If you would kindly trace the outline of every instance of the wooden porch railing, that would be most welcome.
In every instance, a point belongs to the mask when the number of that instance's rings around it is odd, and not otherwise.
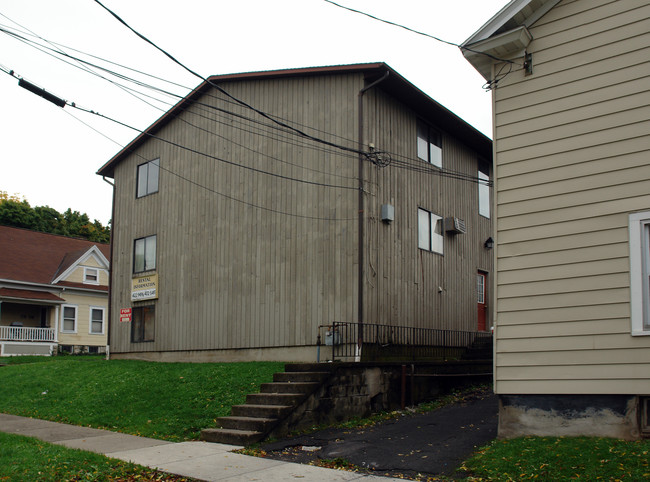
[[[23,327],[5,326],[0,326],[0,340],[5,341],[18,341],[41,342],[54,342],[56,338],[55,335],[55,330],[51,328]]]

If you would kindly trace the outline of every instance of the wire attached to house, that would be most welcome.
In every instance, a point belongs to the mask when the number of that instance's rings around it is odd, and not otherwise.
[[[162,112],[166,111],[140,97],[144,96],[168,106],[172,105],[171,103],[136,90],[99,74],[88,68],[84,68],[85,65],[101,70],[109,74],[124,80],[160,93],[173,98],[181,99],[185,98],[180,95],[127,76],[110,69],[71,55],[58,48],[51,48],[32,41],[21,35],[5,29],[0,26],[0,31],[60,61],[110,82],[146,104]],[[367,159],[379,167],[384,167],[391,165],[397,168],[455,179],[466,180],[473,182],[482,182],[476,177],[445,168],[435,168],[419,160],[402,156],[394,153],[371,150]],[[276,129],[280,132],[287,132],[276,124],[269,124],[238,113],[193,99],[192,104],[197,106],[204,112],[213,111],[222,113],[228,117],[227,123],[201,113],[189,111],[191,115],[233,127],[231,117],[240,118],[242,126],[236,128],[248,133],[276,140],[301,147],[317,150],[316,146],[294,144],[290,139],[274,134],[272,138],[262,130],[257,131],[243,126],[243,122],[259,125],[261,129]],[[295,166],[307,170],[345,179],[357,179],[356,177],[344,176],[312,169],[273,157],[237,143],[212,131],[195,125],[181,117],[180,120],[195,128],[219,137],[224,140],[273,160]],[[72,48],[65,47],[131,71],[135,71],[144,75],[158,79],[158,77]],[[206,92],[206,96],[220,101],[240,105],[227,97],[223,98]],[[304,125],[315,131],[323,132],[331,136],[352,142],[352,140]],[[57,56],[63,56],[83,65],[80,67]],[[58,45],[31,32],[36,37],[52,45]],[[335,153],[325,146],[319,149],[325,153]],[[171,83],[176,86],[185,87],[179,84]]]
[[[485,56],[497,61],[513,64],[517,64],[514,61],[500,58],[485,52],[480,52],[453,42],[445,40],[430,34],[416,30],[398,23],[383,19],[359,10],[348,7],[337,3],[331,0],[323,0],[326,2],[343,9],[368,17],[377,21],[401,28],[410,32],[427,37],[442,43],[459,48],[463,50]]]

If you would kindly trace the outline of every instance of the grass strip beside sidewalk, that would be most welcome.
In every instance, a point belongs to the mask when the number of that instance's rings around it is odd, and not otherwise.
[[[121,432],[135,435],[174,441],[198,439],[201,428],[214,427],[216,417],[230,415],[231,406],[243,403],[247,394],[259,391],[260,383],[272,381],[272,373],[283,371],[284,363],[274,362],[222,363],[164,363],[127,360],[107,360],[94,356],[41,358],[33,363],[15,364],[0,367],[0,412]]]
[[[155,470],[90,452],[67,448],[38,440],[34,438],[0,432],[0,481],[70,481],[74,480],[95,481],[158,481],[179,482],[193,480],[186,478],[161,472]]]

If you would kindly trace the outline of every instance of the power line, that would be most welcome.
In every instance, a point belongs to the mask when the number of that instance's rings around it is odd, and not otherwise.
[[[105,6],[98,0],[93,0],[113,16],[117,20],[140,38],[161,52],[178,65],[193,75],[197,77],[241,105],[255,112],[259,115],[281,126],[291,130],[304,137],[326,145],[350,152],[369,157],[370,153],[330,142],[308,134],[277,119],[230,94],[218,85],[194,71],[179,61],[170,54],[143,35],[136,31],[114,12]]]
[[[413,33],[424,36],[445,44],[452,46],[474,53],[486,56],[494,60],[511,64],[517,64],[510,60],[500,58],[484,52],[477,51],[453,42],[445,40],[430,34],[416,30],[398,23],[383,19],[359,10],[354,9],[337,3],[331,0],[323,0],[326,2],[343,9],[368,17],[377,21],[401,28]]]
[[[442,177],[447,177],[475,182],[481,182],[477,177],[468,175],[447,169],[430,168],[422,163],[421,161],[407,158],[403,158],[416,163],[412,164],[396,159],[393,163],[394,167],[420,172],[438,175]],[[156,91],[172,97],[182,98],[180,95],[172,93],[151,85],[126,76],[105,68],[70,55],[59,49],[54,50],[57,54],[76,60],[78,62],[90,65],[117,77],[136,84]],[[215,106],[196,101],[193,101],[195,104],[224,113],[230,116],[235,116],[252,123],[256,123],[267,128],[279,129],[274,125],[269,125],[234,112],[219,108]],[[136,92],[132,88],[124,86],[96,73],[89,69],[82,69],[85,71],[94,75],[95,75],[116,85],[129,93],[132,91]],[[287,162],[259,152],[236,143],[230,139],[220,136],[224,140],[231,142],[241,147],[243,147],[253,152],[256,152],[279,162]],[[12,32],[1,29],[0,30],[33,46],[32,42],[25,38]],[[188,125],[193,127],[218,136],[218,134],[203,128],[194,125],[186,121]],[[209,96],[226,102],[235,102],[229,99],[233,97],[226,93],[224,94],[229,98],[227,99],[221,99],[217,96]],[[147,96],[156,101],[170,105],[169,103],[140,92],[138,94]],[[162,111],[163,110],[136,96],[140,100],[145,102],[149,105]],[[42,51],[41,48],[45,48],[49,50],[53,50],[36,43],[39,47],[34,47]],[[266,135],[259,132],[247,131],[261,136]],[[200,116],[209,119],[214,122],[220,122],[215,119],[210,118],[206,116]],[[272,138],[275,140],[279,140],[282,142],[290,142],[279,138]],[[107,62],[111,62],[89,54],[85,54],[100,59]],[[355,177],[341,176],[336,177],[344,177],[350,179],[356,179]],[[129,70],[135,70],[127,67],[115,64]],[[149,74],[139,71],[138,72],[144,75],[150,76]],[[348,149],[355,153],[360,151],[353,149]],[[325,173],[321,171],[315,171],[325,174],[334,175],[331,173]],[[265,113],[264,117],[270,119],[269,115]],[[304,147],[315,148],[315,146],[302,146]],[[37,36],[39,38],[49,43],[49,41]],[[285,126],[285,123],[278,123],[282,126]],[[200,115],[199,113],[191,113],[194,115]],[[296,133],[296,130],[292,128],[292,132]],[[397,158],[397,156],[393,154],[391,157]],[[247,104],[244,104],[245,107],[250,108]],[[307,138],[312,140],[312,135]],[[306,169],[304,166],[296,166]],[[334,145],[332,142],[327,144]],[[256,112],[262,112],[255,109]],[[241,101],[237,103],[241,105]],[[351,189],[349,186],[345,188]],[[370,159],[370,158],[367,154],[367,158]],[[63,59],[58,59],[61,60],[65,62]],[[47,52],[43,52],[49,55]],[[78,68],[76,65],[72,65]],[[224,161],[225,162],[231,162],[229,161]]]

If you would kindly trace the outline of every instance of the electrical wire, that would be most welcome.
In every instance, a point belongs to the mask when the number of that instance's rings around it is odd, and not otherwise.
[[[183,181],[208,192],[237,203],[253,208],[272,213],[295,218],[317,221],[332,222],[345,222],[358,221],[358,217],[348,218],[332,218],[302,215],[279,210],[259,205],[245,201],[223,193],[188,178],[172,170],[167,168],[163,165],[159,165],[160,169],[178,178]],[[118,142],[104,134],[76,116],[69,112],[64,110],[67,114],[94,131],[114,143],[123,148],[125,147]],[[130,128],[135,129],[120,122],[98,113],[74,106],[71,104],[69,105],[84,112],[93,114],[108,120]],[[133,154],[143,160],[149,160],[134,151]]]
[[[446,169],[430,168],[425,164],[418,160],[408,159],[408,162],[398,160],[396,155],[392,156],[396,158],[393,162],[393,165],[399,168],[412,170],[413,171],[439,175],[456,179],[467,180],[474,182],[480,182],[477,177],[471,176]],[[50,49],[37,43],[35,47],[42,51],[40,47],[55,51],[57,54],[65,56],[79,62],[91,65],[119,78],[136,83],[138,85],[155,90],[171,97],[182,98],[180,95],[169,92],[123,75],[103,67],[69,55],[60,49]],[[269,123],[268,125],[242,115],[206,104],[195,102],[197,104],[223,112],[230,116],[237,116],[250,122],[256,122],[266,127],[270,127]],[[115,82],[88,69],[82,69],[88,72],[112,83],[127,91],[133,90],[132,88],[124,86]],[[31,44],[30,40],[11,32],[1,29],[5,33],[11,35],[20,40]],[[142,95],[144,95],[164,104],[172,105],[166,102],[148,95],[141,92],[135,91]],[[164,110],[136,96],[140,100],[157,109],[162,111]],[[215,97],[227,102],[233,102],[230,98],[222,99],[217,96]],[[219,137],[232,143],[233,141],[222,136]],[[214,135],[219,135],[214,132],[202,129]],[[260,135],[265,135],[263,133],[248,131]],[[37,37],[49,43],[50,42],[34,34]],[[281,162],[283,161],[276,158],[271,159]],[[292,165],[303,168],[304,166],[293,164]],[[275,136],[273,140],[282,140]],[[189,126],[198,127],[188,122]],[[65,62],[78,68],[79,67],[68,62]],[[346,176],[343,176],[349,179],[357,179]],[[272,128],[279,129],[275,124]],[[106,61],[94,55],[93,57]],[[127,69],[134,70],[127,67],[121,66]],[[239,146],[244,147],[240,144],[234,143]],[[252,152],[258,152],[249,148]],[[150,75],[140,71],[145,75]],[[302,145],[302,147],[311,147]],[[269,157],[267,154],[261,154]],[[409,164],[409,162],[414,163],[416,164]],[[322,171],[315,171],[323,173]],[[58,59],[64,61],[63,59]]]
[[[395,167],[414,171],[476,182],[479,182],[478,178],[444,168],[434,168],[419,160],[403,158],[408,160],[400,162],[397,153],[385,153],[395,160],[391,161]],[[273,124],[266,124],[250,117],[195,100],[193,104],[201,107],[203,112],[207,112],[207,109],[223,113],[226,118],[223,122],[213,118],[190,111],[192,115],[202,117],[224,125],[232,126],[232,116],[244,121],[281,132],[287,131]],[[136,83],[136,84],[156,91],[173,98],[182,99],[182,96],[142,82],[98,65],[70,55],[64,52],[37,44],[33,47],[42,51],[41,47],[55,52],[78,62],[93,66],[119,78]],[[259,130],[255,131],[247,127],[239,127],[242,131],[287,143],[304,148],[316,149],[326,153],[334,153],[334,151],[324,147],[309,146],[304,144],[295,144],[289,138],[277,135],[270,137],[263,131]],[[357,179],[356,177],[342,176],[311,169],[279,159],[249,148],[233,141],[212,131],[200,128],[224,140],[276,161],[290,164],[299,168],[350,179]],[[87,69],[84,70],[119,86],[125,90],[131,90],[168,106],[172,104],[128,87],[106,78]],[[31,41],[12,32],[8,32],[0,28],[0,30],[13,36],[18,39],[31,45]],[[236,104],[232,99],[209,95],[207,96],[224,102]],[[136,96],[135,97],[160,111],[164,110]],[[192,127],[199,128],[186,120],[181,119]],[[68,64],[78,67],[62,59],[58,59]],[[126,69],[133,70],[128,67],[117,64]],[[104,61],[109,62],[99,57],[92,56]],[[239,126],[245,126],[240,121]],[[137,71],[146,75],[150,75],[143,72]],[[341,135],[337,137],[344,139]],[[51,53],[43,52],[51,55]]]
[[[179,61],[170,54],[143,35],[138,32],[129,25],[115,13],[104,5],[98,0],[93,0],[113,16],[118,21],[140,38],[151,45],[165,55],[171,60],[184,69],[238,103],[243,106],[255,112],[259,115],[281,126],[291,130],[304,137],[316,142],[350,152],[365,156],[370,156],[368,152],[353,148],[351,148],[327,141],[318,137],[309,135],[301,130],[291,126],[284,122],[280,121],[227,92],[217,84],[194,71]]]
[[[459,48],[466,51],[478,54],[483,55],[497,61],[504,62],[512,64],[516,64],[516,62],[509,60],[500,58],[484,52],[477,51],[472,49],[450,41],[444,40],[438,37],[411,28],[385,19],[380,18],[362,11],[351,8],[337,3],[331,0],[323,0],[326,2],[343,9],[368,17],[377,21],[401,28],[410,32],[427,37],[442,43]]]

